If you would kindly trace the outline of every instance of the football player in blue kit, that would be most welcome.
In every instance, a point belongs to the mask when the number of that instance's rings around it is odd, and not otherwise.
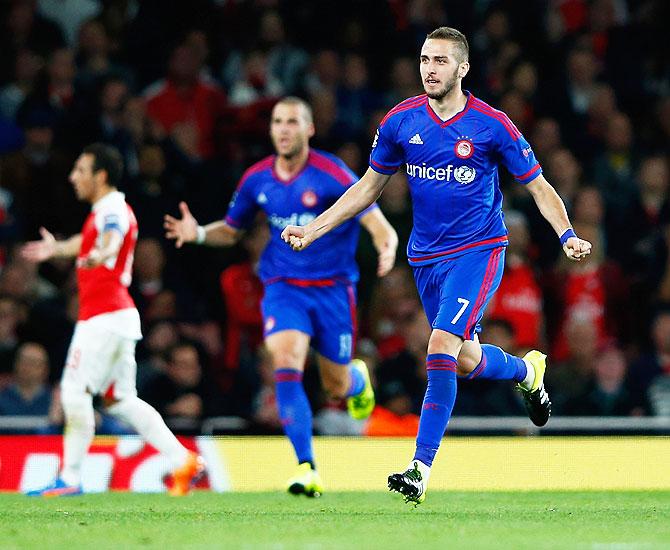
[[[481,316],[502,278],[507,234],[502,211],[502,194],[499,187],[498,166],[501,162],[519,183],[527,187],[542,214],[554,229],[568,258],[579,262],[590,253],[592,244],[575,236],[561,198],[543,176],[541,167],[528,143],[508,117],[460,87],[469,69],[467,39],[458,30],[442,26],[428,35],[420,53],[420,68],[425,94],[405,100],[389,111],[380,124],[372,146],[368,172],[330,208],[310,223],[287,226],[281,237],[296,250],[302,250],[369,206],[379,196],[392,173],[401,168],[407,173],[413,205],[413,229],[408,246],[408,256],[428,320],[432,326],[426,361],[428,383],[422,409],[414,457],[405,471],[388,476],[389,489],[401,493],[407,502],[418,504],[424,500],[430,469],[448,423],[456,397],[457,377],[516,381],[531,421],[540,427],[547,423],[552,407],[543,383],[546,355],[533,350],[520,359],[495,346],[478,343]]]
[[[287,225],[303,225],[314,219],[331,205],[358,179],[338,157],[308,147],[314,131],[311,108],[300,98],[286,97],[278,102],[272,110],[270,133],[276,153],[251,166],[242,177],[232,199],[225,219],[200,227],[184,202],[180,204],[181,219],[165,216],[166,237],[175,240],[178,248],[188,242],[217,246],[230,246],[238,241],[244,229],[250,228],[259,209],[266,213],[271,237],[261,257],[258,273],[265,287],[262,309],[266,350],[270,355],[275,373],[277,406],[284,430],[294,448],[298,462],[297,472],[288,482],[288,492],[314,497],[323,493],[322,482],[316,470],[312,442],[312,412],[302,384],[303,371],[310,345],[316,350],[322,383],[327,393],[334,398],[346,398],[350,415],[357,419],[367,418],[374,408],[374,395],[365,363],[351,357],[355,334],[355,285],[359,277],[355,254],[361,224],[370,233],[378,255],[378,276],[384,276],[393,268],[398,241],[396,233],[375,204],[371,203],[354,218],[344,223],[312,249],[298,258],[281,240],[281,232]]]

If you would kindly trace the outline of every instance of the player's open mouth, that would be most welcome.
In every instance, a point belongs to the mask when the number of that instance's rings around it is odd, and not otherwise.
[[[435,84],[439,83],[439,81],[432,79],[427,79],[424,81],[428,84]]]

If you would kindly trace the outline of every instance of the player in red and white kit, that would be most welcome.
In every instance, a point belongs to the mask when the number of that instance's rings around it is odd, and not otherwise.
[[[108,412],[128,423],[147,441],[171,461],[173,470],[173,485],[169,492],[174,495],[186,495],[192,483],[204,470],[204,460],[185,448],[175,437],[154,408],[137,397],[135,349],[137,341],[142,338],[139,314],[128,291],[131,280],[133,259],[138,230],[137,222],[132,210],[116,187],[122,175],[123,163],[117,150],[105,144],[94,144],[85,148],[77,160],[70,175],[70,180],[79,199],[92,205],[91,212],[84,224],[82,232],[66,240],[58,241],[45,229],[41,227],[42,240],[27,243],[22,251],[23,258],[40,263],[55,257],[75,257],[80,306],[79,316],[69,350],[61,383],[61,397],[65,418],[63,465],[59,476],[51,486],[28,494],[46,496],[59,496],[81,494],[81,465],[94,436],[94,420],[93,395],[101,395]]]

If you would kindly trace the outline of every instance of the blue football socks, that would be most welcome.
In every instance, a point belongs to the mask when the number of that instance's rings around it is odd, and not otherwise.
[[[522,382],[525,378],[527,374],[527,367],[524,361],[520,358],[507,353],[497,346],[486,344],[482,344],[482,357],[478,366],[464,378],[471,379],[477,378],[480,379],[513,380],[517,382]]]
[[[455,402],[457,387],[457,379],[456,375],[457,365],[455,358],[447,354],[429,354],[426,359],[427,373],[428,382],[423,404],[416,443],[416,451],[413,460],[418,460],[430,467],[438,449],[447,426]]]
[[[293,445],[299,463],[308,462],[314,467],[314,458],[312,444],[312,411],[302,383],[302,372],[292,369],[280,369],[275,371],[276,391],[276,396],[280,419],[285,433]]]

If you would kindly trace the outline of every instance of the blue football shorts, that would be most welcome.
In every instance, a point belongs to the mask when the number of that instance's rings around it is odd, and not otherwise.
[[[351,361],[356,319],[356,302],[355,287],[351,284],[336,282],[329,283],[322,286],[300,286],[283,281],[277,281],[266,285],[264,297],[261,304],[265,336],[284,330],[298,330],[310,336],[312,346],[319,354],[336,363],[347,364]]]
[[[481,331],[480,321],[488,303],[500,284],[504,269],[505,247],[498,247],[491,249],[477,250],[431,264],[413,267],[414,275],[418,291],[427,317],[432,327],[452,333],[466,340],[472,340],[475,334]]]

